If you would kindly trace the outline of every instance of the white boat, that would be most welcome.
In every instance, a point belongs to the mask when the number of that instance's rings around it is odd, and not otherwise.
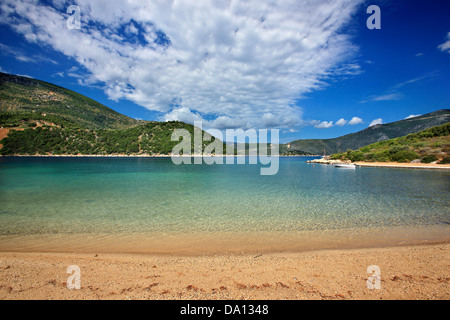
[[[334,164],[334,167],[345,168],[352,169],[356,169],[356,165],[354,164]]]

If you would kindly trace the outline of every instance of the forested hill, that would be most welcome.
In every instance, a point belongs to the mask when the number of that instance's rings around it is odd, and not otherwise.
[[[42,125],[33,125],[33,122],[27,122],[19,128],[5,128],[1,130],[9,130],[7,138],[0,141],[3,145],[0,151],[0,155],[168,155],[179,141],[170,141],[174,129],[187,129],[193,138],[194,129],[192,125],[181,122],[172,121],[170,122],[151,122],[126,129],[87,129]],[[191,138],[192,145],[191,154],[194,149],[194,139]],[[202,149],[211,142],[204,142]],[[208,134],[203,132],[204,136]]]
[[[346,152],[348,149],[355,150],[370,144],[399,137],[405,136],[409,134],[414,133],[436,126],[444,124],[450,121],[450,109],[443,109],[413,118],[398,121],[390,123],[372,126],[358,132],[331,139],[314,139],[296,140],[282,146],[280,152],[284,153],[288,152],[292,153],[299,152],[304,152],[314,154],[323,154],[325,150],[327,154],[342,152]]]
[[[0,112],[9,114],[11,121],[18,121],[25,116],[31,119],[37,120],[54,121],[68,126],[92,129],[104,129],[102,128],[119,129],[127,128],[137,125],[141,122],[121,114],[89,98],[73,91],[59,86],[38,80],[20,76],[0,73]],[[19,117],[12,117],[15,115],[19,115]]]
[[[169,154],[180,141],[171,141],[171,135],[175,129],[186,129],[191,133],[192,151],[194,147],[193,140],[194,126],[185,123],[174,121],[169,122],[139,121],[121,114],[91,99],[73,91],[45,82],[25,77],[0,73],[0,155],[7,155],[164,155]],[[213,137],[203,131],[203,135],[214,141]],[[203,144],[203,148],[212,142],[208,141]]]
[[[386,140],[371,144],[354,151],[350,150],[346,152],[331,155],[331,159],[336,160],[338,159],[343,160],[375,162],[416,162],[427,163],[436,162],[442,164],[446,164],[450,163],[450,121],[449,123],[424,130],[402,137]]]

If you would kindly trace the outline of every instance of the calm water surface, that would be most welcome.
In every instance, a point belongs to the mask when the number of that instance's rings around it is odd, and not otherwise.
[[[306,164],[307,157],[281,157],[278,175],[261,177],[258,165],[174,165],[169,158],[0,158],[0,249],[49,250],[63,244],[65,239],[74,239],[70,248],[75,250],[77,242],[82,248],[118,246],[124,251],[157,252],[156,247],[170,250],[194,248],[200,251],[208,246],[240,250],[248,247],[274,250],[301,247],[300,243],[309,248],[333,247],[337,243],[363,246],[383,238],[394,242],[422,240],[449,240],[450,236],[450,172],[443,170],[424,170],[381,168],[338,169],[330,166]]]

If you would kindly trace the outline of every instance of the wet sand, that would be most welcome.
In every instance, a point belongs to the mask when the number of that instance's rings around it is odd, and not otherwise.
[[[143,254],[4,252],[0,253],[0,299],[148,299],[152,300],[169,299],[295,299],[450,299],[450,243],[433,244],[382,248],[310,251],[294,253],[228,254],[214,254],[199,256]],[[81,273],[81,289],[69,290],[66,285],[69,276],[66,272],[69,265],[78,265]],[[371,289],[367,288],[367,268],[372,265],[380,267],[381,289]]]
[[[311,251],[374,248],[414,245],[444,243],[450,243],[450,227],[445,224],[427,226],[409,226],[336,229],[286,231],[208,232],[162,232],[149,234],[145,233],[80,233],[66,234],[62,233],[48,234],[17,234],[0,236],[0,252],[36,252],[61,253],[114,254],[118,253],[129,254],[162,255],[192,256],[213,255],[243,255],[247,254],[252,255],[283,252],[288,253]]]

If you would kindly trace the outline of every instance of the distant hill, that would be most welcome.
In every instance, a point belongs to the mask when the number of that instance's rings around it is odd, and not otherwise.
[[[343,153],[339,153],[331,155],[331,159],[338,160],[336,159],[356,161],[379,162],[418,162],[427,163],[436,162],[444,164],[450,163],[450,121],[449,123],[424,130],[406,136],[378,142],[363,147],[355,151],[348,151]]]
[[[332,139],[314,139],[296,140],[284,145],[280,146],[280,153],[284,154],[291,153],[300,153],[323,154],[324,150],[329,154],[347,151],[349,149],[355,150],[365,146],[376,142],[400,137],[446,123],[450,121],[450,111],[448,108],[412,118],[398,121],[386,124],[376,125],[355,133]]]
[[[0,155],[168,155],[179,141],[171,141],[171,135],[175,129],[186,129],[191,135],[192,154],[194,149],[194,126],[178,121],[163,122],[147,121],[139,121],[121,114],[93,100],[73,91],[45,82],[25,77],[0,73]],[[202,147],[210,144],[215,138],[203,131],[203,137],[210,137],[211,141],[203,142]]]

